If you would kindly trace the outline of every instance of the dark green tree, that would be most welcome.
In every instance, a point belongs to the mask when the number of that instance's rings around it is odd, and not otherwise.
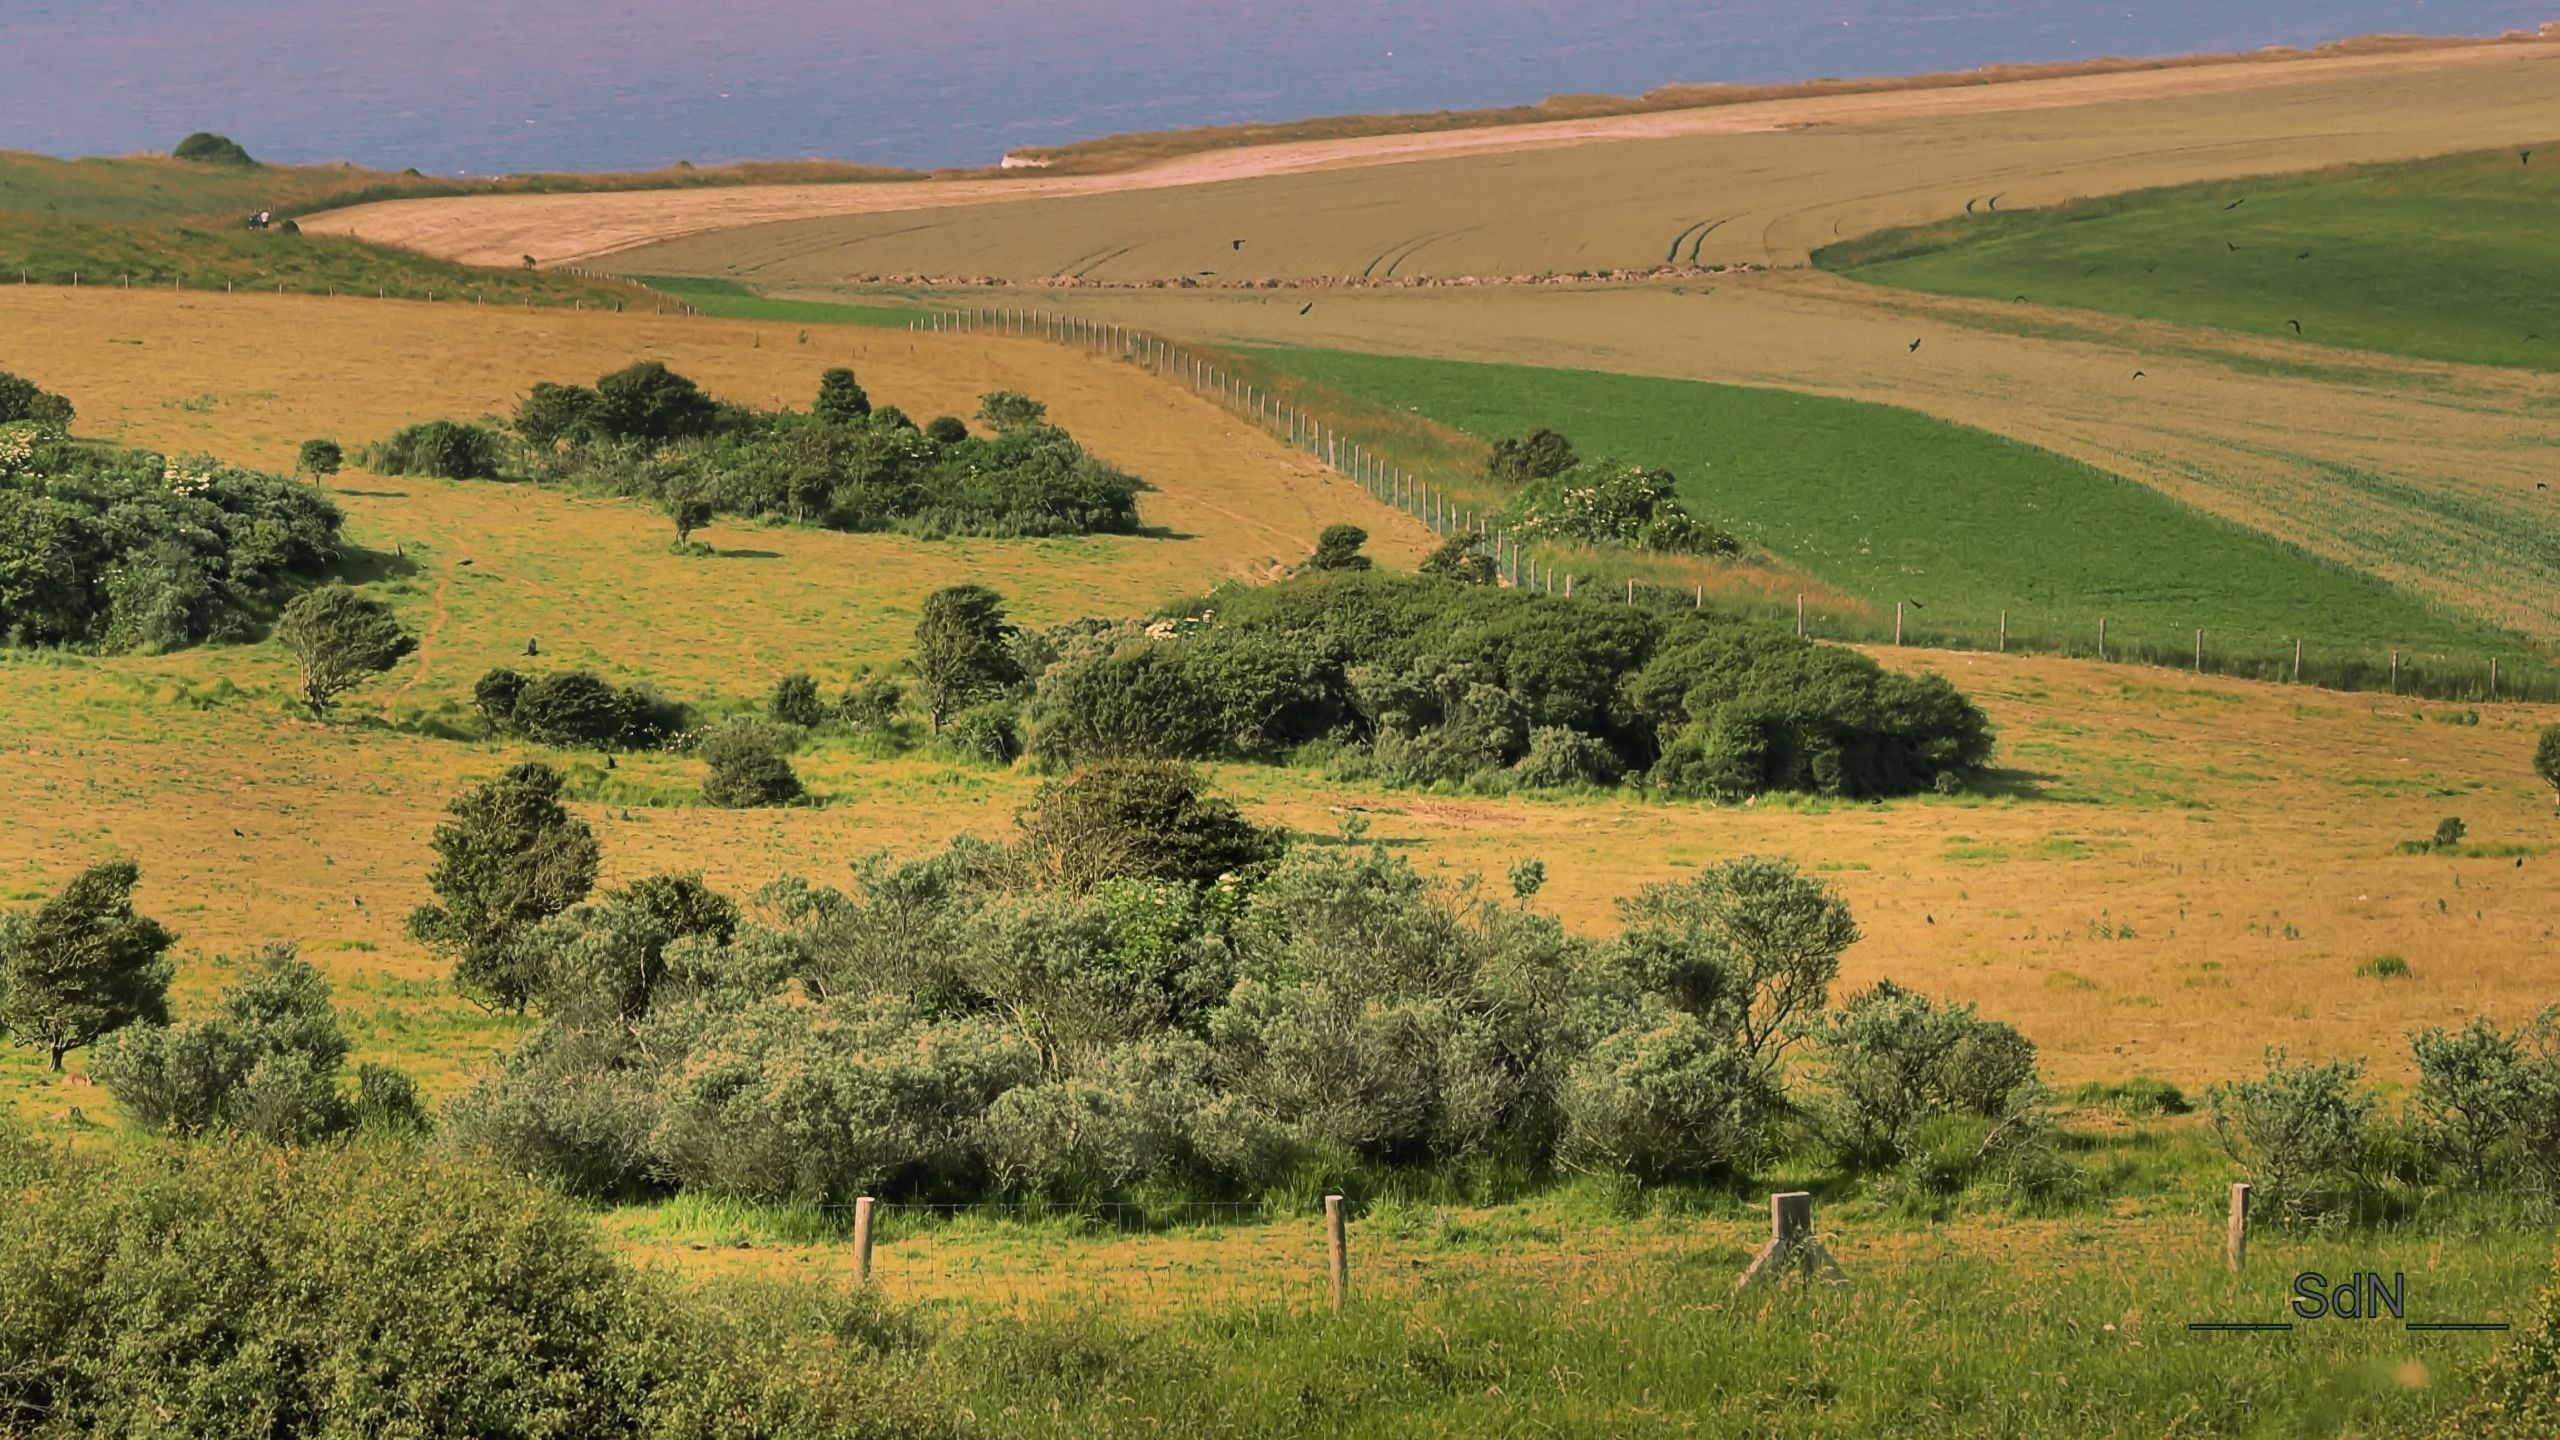
[[[496,667],[485,673],[473,686],[473,703],[491,736],[516,729],[516,705],[529,684],[525,676],[507,667]]]
[[[2546,784],[2554,789],[2556,797],[2560,797],[2560,725],[2546,727],[2540,732],[2533,762],[2535,772]],[[2555,803],[2560,803],[2560,798],[2556,798]]]
[[[1321,531],[1314,553],[1304,566],[1310,571],[1336,571],[1367,570],[1373,567],[1372,559],[1361,552],[1369,533],[1356,525],[1334,524]]]
[[[671,370],[661,361],[643,361],[604,376],[597,383],[596,423],[604,432],[621,439],[667,441],[705,434],[712,428],[719,412],[716,403],[691,380]]]
[[[277,627],[277,638],[293,653],[299,669],[301,697],[315,718],[325,718],[340,695],[374,675],[386,672],[418,646],[415,638],[403,630],[387,604],[333,583],[305,593],[287,605]]]
[[[1068,778],[1045,783],[1020,818],[1025,853],[1048,878],[1069,889],[1083,892],[1112,879],[1166,880],[1200,887],[1279,856],[1286,843],[1285,833],[1251,824],[1232,802],[1210,794],[1196,771],[1180,763],[1145,760],[1119,760],[1100,762]]]
[[[1008,645],[1013,629],[1006,617],[1001,595],[975,583],[937,589],[926,597],[917,631],[916,665],[933,732],[939,734],[947,717],[978,701],[996,695],[1021,677]]]
[[[343,468],[344,456],[342,447],[332,439],[316,438],[302,442],[298,457],[298,469],[316,481],[336,475]]]
[[[872,413],[871,401],[851,368],[836,367],[822,373],[812,412],[821,419],[841,424],[855,424],[866,420]]]
[[[601,401],[597,391],[588,387],[550,382],[537,382],[519,405],[512,425],[521,439],[534,446],[546,448],[562,441],[584,440],[595,422]]]
[[[63,1055],[133,1022],[166,1023],[166,995],[175,970],[165,955],[176,937],[159,923],[136,913],[131,900],[139,869],[132,862],[114,861],[91,866],[38,908],[0,918],[0,1022],[15,1043],[46,1051],[52,1070],[61,1071]]]
[[[66,398],[43,390],[31,381],[7,372],[0,372],[0,424],[30,421],[51,430],[67,430],[74,416],[73,406]]]
[[[600,850],[588,825],[570,816],[559,801],[564,779],[546,764],[518,763],[498,779],[463,792],[447,807],[451,820],[437,828],[432,843],[437,859],[427,879],[438,902],[420,907],[407,920],[412,937],[454,959],[456,986],[478,1000],[520,1011],[540,980],[522,965],[518,942],[529,928],[585,899],[596,881]]]
[[[924,434],[938,443],[946,445],[956,444],[967,439],[969,433],[965,422],[956,416],[944,415],[933,419],[924,428]]]

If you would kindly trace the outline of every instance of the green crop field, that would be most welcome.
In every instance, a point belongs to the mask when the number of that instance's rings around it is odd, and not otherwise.
[[[2544,369],[2560,354],[2560,250],[2548,238],[2560,220],[2560,147],[2519,147],[2412,163],[2359,167],[2298,178],[2256,179],[2177,187],[2027,211],[1988,213],[1869,236],[1818,251],[1818,263],[1876,283],[1941,293],[2069,306],[2287,338],[2309,345],[2350,347],[2426,359]]]
[[[888,305],[856,304],[766,297],[735,281],[658,276],[632,276],[633,282],[680,300],[707,315],[723,318],[806,324],[839,324],[899,328],[930,313],[923,308]]]
[[[1255,359],[1333,390],[1419,414],[1485,440],[1547,426],[1565,431],[1580,449],[1673,469],[1689,507],[1829,584],[1886,609],[1903,600],[1915,629],[1987,637],[2007,609],[2013,633],[2093,636],[2103,615],[2113,642],[2177,648],[2202,626],[2209,646],[2271,650],[2307,635],[2328,649],[2475,652],[2513,648],[2490,630],[2090,467],[2003,438],[1888,406],[1772,390],[1635,376],[1313,351],[1254,350]]]

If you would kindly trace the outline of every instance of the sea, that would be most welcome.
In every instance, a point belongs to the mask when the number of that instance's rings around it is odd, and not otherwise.
[[[495,0],[0,0],[0,148],[75,155],[164,151],[191,130],[222,131],[263,159],[471,174],[815,157],[919,168],[990,165],[1008,150],[1128,132],[1351,113],[1489,107],[1568,93],[1630,94],[1667,83],[1768,83],[2110,56],[2157,56],[2319,43],[2361,34],[2488,35],[2560,19],[2557,0],[1452,0]]]

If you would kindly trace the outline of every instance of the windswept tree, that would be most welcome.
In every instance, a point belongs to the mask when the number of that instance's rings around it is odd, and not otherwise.
[[[1370,536],[1363,528],[1349,524],[1336,524],[1327,527],[1320,533],[1314,553],[1305,564],[1306,569],[1314,571],[1368,570],[1374,563],[1362,550]]]
[[[498,779],[463,792],[447,807],[451,819],[436,830],[432,844],[438,858],[427,879],[439,903],[419,907],[407,920],[412,937],[454,959],[456,987],[481,1002],[520,1011],[541,981],[521,964],[520,940],[531,927],[580,903],[594,887],[599,865],[599,847],[588,825],[570,816],[559,802],[563,778],[547,765],[531,761],[514,766]]]
[[[982,395],[979,418],[1001,435],[1029,429],[1046,422],[1046,407],[1044,403],[1018,392],[1000,391]]]
[[[389,607],[342,584],[329,584],[305,593],[288,604],[277,627],[277,638],[293,653],[299,669],[301,697],[315,718],[325,718],[340,695],[373,676],[387,671],[418,646],[415,638],[402,629]]]
[[[1861,937],[1847,903],[1821,881],[1805,876],[1786,860],[1744,856],[1702,871],[1690,880],[1652,885],[1619,903],[1621,961],[1644,988],[1661,994],[1730,1043],[1749,1070],[1774,1092],[1778,1064],[1800,1021],[1824,1009],[1844,951]]]
[[[2540,731],[2534,759],[2534,768],[2537,775],[2555,791],[2555,803],[2560,805],[2560,725],[2552,725]]]
[[[718,405],[694,381],[669,369],[662,361],[642,361],[601,377],[596,386],[595,424],[607,433],[624,440],[677,440],[709,433],[718,418]]]
[[[1439,576],[1467,584],[1490,585],[1496,582],[1497,574],[1493,557],[1484,551],[1484,538],[1471,531],[1461,531],[1450,536],[1423,561],[1419,568],[1422,574]]]
[[[1021,673],[1008,645],[1013,629],[1004,613],[1002,597],[988,587],[964,583],[937,590],[927,595],[917,630],[916,666],[932,730],[939,735],[948,716],[977,702],[995,696],[1017,680]]]
[[[662,502],[676,532],[679,549],[689,546],[692,533],[711,522],[714,513],[711,504],[704,500],[687,496],[671,495]]]
[[[1524,437],[1503,438],[1495,443],[1488,461],[1488,474],[1497,482],[1508,487],[1515,487],[1554,477],[1571,468],[1578,458],[1569,440],[1559,432],[1542,428]]]
[[[37,909],[0,918],[0,1022],[15,1043],[45,1050],[53,1070],[61,1071],[64,1054],[134,1022],[167,1022],[166,995],[175,971],[166,954],[176,937],[158,922],[136,914],[131,900],[139,869],[129,861],[93,865]]]

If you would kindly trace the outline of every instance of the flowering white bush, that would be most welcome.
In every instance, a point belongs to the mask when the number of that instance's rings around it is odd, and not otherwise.
[[[1552,477],[1533,482],[1515,495],[1505,514],[1508,525],[1526,537],[1546,536],[1674,553],[1733,555],[1740,549],[1733,537],[1719,528],[1700,524],[1676,499],[1677,478],[1668,471],[1604,458],[1587,459]]]

